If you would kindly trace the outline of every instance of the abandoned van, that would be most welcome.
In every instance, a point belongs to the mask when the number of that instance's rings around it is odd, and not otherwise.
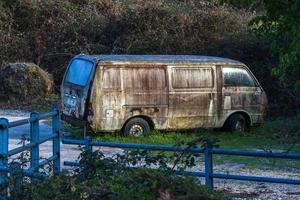
[[[248,127],[262,122],[265,114],[267,102],[266,94],[253,74],[243,63],[230,59],[214,57],[175,55],[177,56],[159,55],[78,55],[72,59],[66,71],[61,87],[63,119],[68,122],[75,125],[88,126],[95,132],[108,132],[121,130],[127,136],[138,136],[143,135],[153,129],[162,130],[176,130],[200,128],[217,128],[224,127],[231,131],[244,131]]]

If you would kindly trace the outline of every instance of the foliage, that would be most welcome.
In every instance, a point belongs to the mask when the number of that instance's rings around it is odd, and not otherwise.
[[[266,14],[262,16],[256,18],[252,23],[254,26],[254,32],[261,38],[267,41],[271,44],[271,48],[275,54],[279,55],[279,63],[278,67],[274,68],[272,72],[278,77],[283,84],[287,87],[294,87],[294,90],[300,92],[300,83],[299,79],[300,71],[300,23],[300,12],[299,14],[300,6],[300,2],[297,0],[282,0],[280,1],[264,0],[265,10],[266,8]]]
[[[53,176],[48,179],[42,181],[34,180],[33,182],[28,180],[23,180],[17,184],[14,178],[12,181],[19,187],[11,187],[11,199],[60,199],[221,199],[220,195],[208,191],[203,185],[202,187],[196,178],[179,176],[175,175],[174,170],[179,168],[183,170],[188,167],[194,166],[196,157],[184,151],[180,155],[174,154],[173,156],[167,155],[162,152],[155,155],[149,154],[145,151],[128,151],[121,154],[116,154],[111,157],[107,157],[100,151],[88,152],[90,151],[83,151],[80,156],[80,167],[68,172],[66,171],[58,176]],[[201,138],[198,142],[190,143],[188,147],[192,147],[199,142],[205,142]],[[159,170],[153,168],[155,165]],[[173,160],[173,164],[169,165]]]
[[[300,115],[294,117],[283,119],[278,119],[271,122],[268,122],[262,125],[261,126],[259,130],[259,134],[264,135],[270,136],[284,143],[288,142],[293,144],[298,142],[300,137]]]
[[[163,54],[204,54],[239,58],[243,49],[248,42],[247,38],[242,42],[238,41],[240,37],[251,37],[244,34],[247,29],[247,24],[253,17],[252,13],[235,10],[229,7],[220,7],[213,1],[198,1],[192,0],[184,2],[180,0],[173,1],[163,0],[153,2],[136,0],[131,1],[109,0],[93,0],[87,1],[65,0],[43,1],[16,0],[8,1],[0,7],[3,17],[0,17],[1,37],[0,49],[2,62],[21,60],[34,62],[53,74],[57,85],[61,81],[63,73],[68,62],[74,54],[83,53],[97,54],[106,53]]]
[[[71,57],[79,53],[100,54],[192,54],[218,56],[231,58],[239,60],[247,64],[254,73],[266,91],[268,96],[277,96],[269,99],[271,115],[283,113],[277,111],[284,109],[295,115],[300,99],[299,95],[294,94],[288,87],[281,85],[276,77],[271,76],[272,69],[278,64],[277,55],[270,56],[269,46],[266,40],[259,39],[249,32],[249,22],[260,14],[264,14],[264,5],[261,0],[244,0],[240,1],[232,0],[173,0],[144,1],[140,0],[63,0],[43,1],[21,0],[6,0],[0,2],[0,65],[5,65],[3,63],[20,61],[33,62],[52,74],[56,85],[60,85],[65,69]],[[297,79],[298,75],[294,73],[289,76],[285,73],[292,85]],[[295,52],[296,48],[292,47],[290,52]],[[283,74],[275,70],[276,74]],[[290,20],[297,24],[296,20]],[[294,63],[293,59],[288,63]],[[265,34],[266,37],[274,39]]]

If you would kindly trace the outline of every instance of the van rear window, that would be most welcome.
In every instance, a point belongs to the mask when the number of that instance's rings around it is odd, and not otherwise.
[[[86,60],[80,59],[74,59],[69,67],[65,80],[65,82],[71,83],[74,84],[81,86],[85,86],[88,82],[94,63]]]

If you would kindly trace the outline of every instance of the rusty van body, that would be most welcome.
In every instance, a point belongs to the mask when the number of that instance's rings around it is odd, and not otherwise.
[[[267,99],[264,91],[255,77],[248,68],[241,62],[225,58],[201,56],[135,55],[78,55],[71,60],[67,70],[61,87],[63,119],[75,125],[87,125],[97,132],[108,132],[122,130],[127,135],[142,135],[152,129],[169,130],[192,129],[202,127],[206,128],[210,127],[217,128],[225,126],[232,131],[243,131],[249,126],[262,122],[265,114]]]

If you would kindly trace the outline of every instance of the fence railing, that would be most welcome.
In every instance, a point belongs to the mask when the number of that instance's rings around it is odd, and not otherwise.
[[[46,174],[37,172],[39,168],[52,162],[53,162],[53,174],[60,174],[60,134],[59,130],[60,126],[59,113],[59,109],[53,109],[52,112],[43,114],[31,113],[30,118],[10,122],[5,118],[0,118],[0,184],[5,181],[11,170],[8,164],[9,157],[27,150],[30,151],[30,167],[27,169],[21,169],[23,175],[35,178],[42,178],[47,176]],[[209,189],[213,189],[214,179],[229,179],[249,181],[265,182],[291,184],[295,184],[300,185],[300,179],[279,178],[255,176],[250,176],[233,174],[215,173],[213,170],[213,155],[217,154],[222,155],[240,156],[287,159],[295,159],[300,160],[300,154],[284,153],[277,153],[257,151],[237,150],[214,149],[207,145],[203,148],[191,148],[172,146],[149,145],[139,144],[130,144],[92,141],[90,137],[87,137],[83,140],[79,140],[63,138],[61,143],[73,145],[83,145],[87,151],[93,151],[93,146],[140,150],[155,151],[189,152],[195,154],[204,154],[204,171],[195,172],[193,171],[177,171],[176,173],[184,175],[191,175],[199,177],[205,177],[205,183]],[[19,147],[9,150],[9,128],[20,126],[30,123],[30,142]],[[42,139],[40,137],[39,123],[41,119],[52,118],[52,135]],[[53,143],[53,150],[52,155],[50,158],[40,161],[39,150],[39,145],[51,139]],[[67,166],[78,166],[79,164],[73,161],[66,161],[63,163]]]
[[[215,154],[237,156],[261,157],[266,158],[296,159],[300,160],[300,154],[284,153],[277,153],[257,151],[240,150],[236,150],[214,149],[209,147],[209,145],[205,145],[205,148],[188,148],[172,146],[149,145],[139,144],[111,143],[112,142],[100,142],[92,141],[90,137],[86,137],[85,140],[66,139],[62,139],[62,144],[78,145],[82,145],[87,150],[92,151],[92,146],[103,147],[110,147],[115,148],[143,150],[154,151],[171,151],[180,152],[184,151],[196,154],[204,154],[204,172],[179,171],[175,172],[178,174],[195,176],[200,177],[205,177],[205,183],[209,189],[213,190],[214,184],[214,179],[228,179],[248,181],[265,182],[277,183],[292,184],[300,185],[300,179],[278,178],[268,177],[254,176],[238,175],[234,174],[214,173],[213,170],[213,155]],[[70,161],[65,161],[63,165],[70,166],[79,166],[78,162]]]
[[[23,119],[21,120],[10,122],[5,118],[0,118],[0,177],[1,183],[5,183],[11,169],[8,164],[9,157],[18,154],[27,150],[30,151],[30,165],[28,169],[20,169],[22,174],[29,177],[36,178],[42,178],[48,176],[44,173],[39,173],[38,169],[52,162],[53,162],[53,173],[57,175],[60,171],[60,135],[59,129],[60,127],[59,110],[54,108],[51,112],[43,114],[33,113],[30,114],[30,118]],[[30,124],[30,142],[19,147],[9,150],[9,129],[15,127],[20,126],[26,124]],[[39,124],[40,120],[46,119],[48,118],[52,118],[52,134],[45,138],[40,139],[40,130]],[[51,157],[40,161],[39,149],[39,145],[46,142],[51,140],[53,141],[53,151]]]

